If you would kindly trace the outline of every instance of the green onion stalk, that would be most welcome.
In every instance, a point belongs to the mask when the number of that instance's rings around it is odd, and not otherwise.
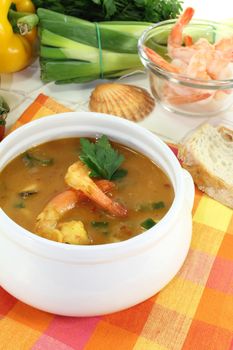
[[[151,23],[145,22],[104,22],[94,23],[48,10],[40,8],[37,11],[39,19],[40,54],[41,78],[44,82],[49,82],[54,81],[58,84],[73,83],[81,83],[95,80],[101,78],[107,79],[116,78],[134,71],[143,69],[137,50],[138,39],[142,33]]]

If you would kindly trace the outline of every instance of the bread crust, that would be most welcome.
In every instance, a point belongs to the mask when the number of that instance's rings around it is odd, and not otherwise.
[[[190,173],[193,178],[194,182],[200,190],[204,192],[214,199],[231,208],[233,208],[233,186],[227,183],[222,179],[218,177],[211,173],[207,167],[198,159],[193,155],[192,149],[191,145],[194,138],[191,138],[191,140],[188,140],[182,144],[179,145],[178,152],[178,157],[181,162],[183,167]],[[233,151],[233,130],[223,127],[216,128],[221,134],[224,140],[232,143],[232,153]],[[194,135],[195,138],[199,136],[200,130],[198,130],[196,135]]]

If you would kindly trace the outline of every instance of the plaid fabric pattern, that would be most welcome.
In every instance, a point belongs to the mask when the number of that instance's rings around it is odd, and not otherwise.
[[[56,316],[38,310],[24,304],[16,299],[0,288],[0,350],[134,350],[233,350],[233,211],[196,190],[195,201],[193,212],[193,235],[190,250],[184,265],[176,276],[163,290],[144,302],[127,310],[105,316],[82,318]],[[15,127],[19,126],[30,120],[69,109],[62,106],[47,96],[39,95],[32,105],[27,109],[18,121]],[[176,152],[175,147],[170,147]]]

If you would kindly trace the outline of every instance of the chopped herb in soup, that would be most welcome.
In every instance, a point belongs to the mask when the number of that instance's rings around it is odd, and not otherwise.
[[[144,155],[122,145],[109,141],[105,135],[98,140],[73,138],[57,140],[45,143],[35,147],[20,155],[10,162],[0,173],[0,206],[10,218],[23,227],[32,232],[48,239],[69,244],[92,245],[110,243],[126,240],[147,230],[157,224],[169,209],[174,198],[173,188],[167,176],[160,168]]]

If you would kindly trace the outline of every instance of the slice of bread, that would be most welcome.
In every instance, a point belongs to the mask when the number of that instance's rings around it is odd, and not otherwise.
[[[199,128],[179,146],[178,157],[181,161],[183,167],[189,171],[192,176],[194,181],[198,188],[206,193],[211,197],[225,205],[233,208],[233,130],[227,128],[223,126],[215,127],[209,124],[204,124]]]

